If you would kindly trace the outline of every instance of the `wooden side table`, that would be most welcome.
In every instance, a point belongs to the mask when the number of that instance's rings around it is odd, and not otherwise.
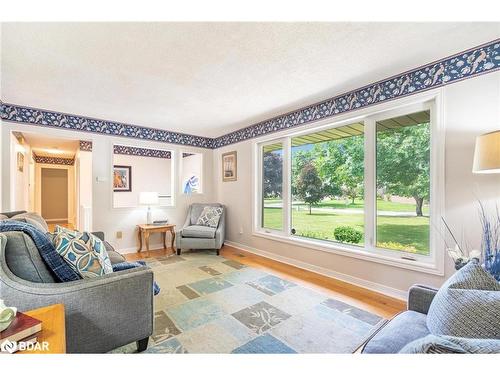
[[[30,350],[19,351],[15,354],[62,354],[66,353],[65,317],[63,304],[56,304],[25,312],[25,314],[42,321],[42,329],[38,337],[38,343],[48,342],[48,346],[47,350],[38,349],[34,348]]]
[[[166,242],[166,233],[169,232],[171,233],[171,247],[174,251],[175,235],[175,225],[171,224],[162,225],[142,224],[138,224],[138,233],[139,247],[138,252],[142,252],[142,247],[143,237],[146,244],[147,255],[149,258],[150,254],[149,238],[151,233],[162,233],[163,245],[165,250],[167,249]]]

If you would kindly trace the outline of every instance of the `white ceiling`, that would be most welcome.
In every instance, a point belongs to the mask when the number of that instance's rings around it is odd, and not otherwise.
[[[494,39],[500,37],[500,23],[34,23],[3,23],[2,28],[1,83],[1,99],[6,102],[206,136],[214,137],[284,112],[373,82]]]
[[[79,146],[79,140],[74,140],[59,138],[48,137],[33,133],[27,133],[23,132],[22,134],[26,142],[34,153],[39,156],[70,158],[74,157]]]

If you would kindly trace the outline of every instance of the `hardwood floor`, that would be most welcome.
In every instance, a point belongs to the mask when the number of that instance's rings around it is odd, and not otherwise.
[[[390,318],[399,312],[406,309],[406,305],[403,301],[378,293],[335,279],[289,265],[228,246],[224,246],[221,250],[220,255],[228,259],[235,260],[251,267],[257,268],[295,282],[295,283],[318,290],[334,298],[349,304],[374,313],[385,318]],[[125,254],[126,259],[131,261],[143,259],[147,257],[146,252]],[[151,250],[151,257],[157,257],[174,254],[173,249],[161,250]]]

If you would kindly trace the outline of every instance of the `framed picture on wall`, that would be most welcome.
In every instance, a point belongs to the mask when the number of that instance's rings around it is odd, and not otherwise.
[[[232,181],[237,181],[237,153],[238,152],[234,151],[226,153],[222,154],[222,170],[223,182]]]
[[[113,184],[114,192],[132,192],[132,185],[131,166],[114,165],[113,170]]]

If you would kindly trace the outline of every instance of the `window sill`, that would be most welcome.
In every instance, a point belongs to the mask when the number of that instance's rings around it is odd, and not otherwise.
[[[253,235],[259,237],[277,241],[293,245],[340,255],[391,266],[434,275],[444,276],[444,272],[443,265],[439,266],[437,264],[418,261],[413,261],[380,254],[374,254],[362,248],[336,243],[327,243],[323,241],[294,237],[289,237],[279,234],[253,230]]]

